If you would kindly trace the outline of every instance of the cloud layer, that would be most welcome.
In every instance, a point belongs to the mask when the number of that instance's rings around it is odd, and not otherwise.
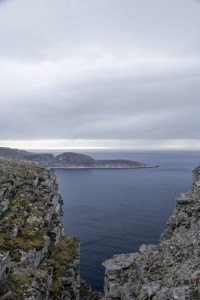
[[[37,1],[15,0],[0,1],[0,80],[1,84],[0,95],[1,102],[0,119],[0,138],[1,142],[16,140],[69,140],[96,141],[100,144],[104,141],[120,140],[129,145],[141,140],[150,142],[164,140],[192,140],[200,141],[199,127],[200,123],[199,119],[200,103],[198,98],[200,93],[200,43],[198,29],[200,25],[200,2],[193,0],[170,0],[164,3],[159,0],[146,1],[126,0],[100,0],[60,0],[56,2],[52,0]]]

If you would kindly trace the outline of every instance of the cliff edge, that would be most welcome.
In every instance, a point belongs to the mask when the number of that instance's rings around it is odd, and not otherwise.
[[[103,263],[105,270],[105,300],[115,300],[119,299],[124,300],[200,300],[200,166],[193,171],[193,183],[191,191],[180,196],[177,200],[176,207],[168,221],[166,230],[164,232],[158,245],[141,245],[138,253],[116,255]]]
[[[56,178],[53,172],[36,164],[20,161],[16,161],[5,159],[0,159],[0,299],[30,300],[61,299],[79,299],[80,289],[79,264],[79,241],[73,237],[65,237],[63,234],[63,223],[61,218],[62,210],[62,200],[57,190]]]
[[[117,300],[200,300],[200,166],[193,171],[193,183],[191,191],[181,195],[177,200],[176,206],[158,245],[141,245],[139,252],[135,253],[116,255],[104,262],[105,274],[104,296],[93,293],[86,283],[80,279],[79,269],[80,265],[79,242],[75,237],[64,237],[62,217],[62,199],[58,193],[56,181],[54,172],[37,164],[23,161],[0,158],[0,300],[41,300],[45,299],[78,300],[92,300],[96,299]]]

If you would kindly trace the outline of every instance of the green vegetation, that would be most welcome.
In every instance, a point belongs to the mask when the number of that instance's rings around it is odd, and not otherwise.
[[[7,246],[8,244],[9,249],[18,248],[16,249],[21,249],[25,251],[34,248],[36,248],[36,250],[39,250],[43,248],[45,243],[43,237],[43,233],[39,232],[35,232],[27,231],[28,232],[24,232],[21,236],[16,238],[12,238],[8,241]]]
[[[3,184],[6,180],[7,179],[3,176],[0,176],[0,184]]]
[[[30,287],[30,280],[24,275],[20,273],[15,272],[10,275],[9,280],[10,286],[14,286],[15,287],[13,295],[14,298],[12,298],[16,300],[20,300],[24,299],[24,295],[28,290]]]
[[[134,289],[132,293],[133,296],[137,298],[137,296],[138,298],[141,292],[141,290],[139,289]]]
[[[71,270],[74,258],[79,254],[79,245],[76,239],[65,238],[54,247],[49,246],[48,252],[45,255],[41,252],[36,254],[37,260],[41,258],[40,268],[35,269],[29,262],[29,253],[31,258],[35,252],[27,253],[22,253],[33,249],[40,252],[45,246],[46,236],[58,226],[62,229],[62,222],[58,213],[54,212],[54,205],[52,200],[57,190],[57,186],[53,184],[55,179],[53,174],[38,165],[15,161],[4,160],[0,158],[0,191],[2,204],[9,203],[8,208],[0,203],[0,207],[5,207],[5,211],[1,214],[0,223],[0,252],[8,252],[12,263],[12,268],[8,268],[7,281],[0,287],[0,298],[6,295],[6,299],[11,300],[21,300],[30,295],[34,297],[33,287],[31,285],[32,282],[42,289],[37,291],[39,294],[46,285],[47,290],[51,281],[52,271],[53,273],[53,280],[50,289],[50,294],[49,299],[63,299],[67,300],[71,299],[69,292],[63,287],[62,277],[70,275]],[[44,222],[44,217],[50,211],[49,223]],[[21,265],[22,256],[26,258]]]
[[[66,271],[66,270],[72,262],[79,254],[79,244],[76,238],[63,237],[61,241],[56,245],[52,254],[52,257],[51,262],[55,269],[56,273],[57,273],[60,275],[64,275]]]
[[[59,279],[53,281],[53,282],[50,288],[50,293],[52,294],[56,294],[62,289],[62,285],[60,277]]]
[[[12,260],[16,262],[20,262],[21,260],[22,254],[19,252],[15,250],[14,251],[10,251],[10,256]]]
[[[74,260],[79,254],[79,243],[77,239],[75,238],[67,237],[63,237],[61,241],[56,245],[52,252],[51,257],[48,261],[48,264],[54,267],[54,271],[53,282],[50,288],[50,299],[59,299],[60,292],[65,290],[65,287],[64,287],[62,282],[61,281],[62,276],[64,276],[71,275],[71,271],[70,269],[72,266]],[[70,298],[69,298],[69,294],[67,293],[65,298],[63,299],[72,299]]]
[[[5,235],[6,234],[0,233],[0,248],[2,249],[4,245],[5,241]]]
[[[9,208],[3,215],[0,220],[0,244],[1,250],[10,252],[11,259],[16,262],[19,262],[21,258],[20,250],[26,251],[34,248],[37,250],[41,250],[45,245],[44,237],[49,229],[44,227],[44,217],[46,208],[48,205],[52,205],[52,200],[51,191],[46,190],[45,186],[41,185],[39,179],[38,184],[33,185],[34,180],[41,177],[41,182],[47,179],[42,177],[46,171],[42,168],[36,165],[18,161],[0,160],[1,167],[0,174],[0,191],[2,187],[2,183],[4,183],[3,190],[6,199],[9,199]]]

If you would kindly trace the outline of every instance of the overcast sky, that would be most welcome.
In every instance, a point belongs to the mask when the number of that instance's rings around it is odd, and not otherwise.
[[[15,146],[24,148],[89,147],[118,147],[140,149],[164,148],[169,149],[200,149],[200,37],[199,33],[200,23],[200,1],[196,0],[59,0],[0,0],[0,146]]]

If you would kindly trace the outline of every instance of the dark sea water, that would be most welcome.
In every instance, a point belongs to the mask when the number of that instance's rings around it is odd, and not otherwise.
[[[81,276],[91,284],[93,289],[99,291],[103,290],[103,280],[104,270],[101,263],[115,254],[133,252],[137,251],[140,245],[144,243],[158,243],[160,235],[164,229],[167,221],[175,205],[175,199],[180,193],[185,192],[190,189],[192,181],[192,171],[194,167],[200,164],[200,152],[153,152],[149,153],[121,152],[91,152],[81,151],[81,153],[92,155],[95,159],[102,159],[121,158],[137,160],[160,166],[159,168],[141,169],[87,169],[75,170],[57,169],[56,172],[59,190],[64,200],[64,216],[65,234],[79,237],[81,244]]]

